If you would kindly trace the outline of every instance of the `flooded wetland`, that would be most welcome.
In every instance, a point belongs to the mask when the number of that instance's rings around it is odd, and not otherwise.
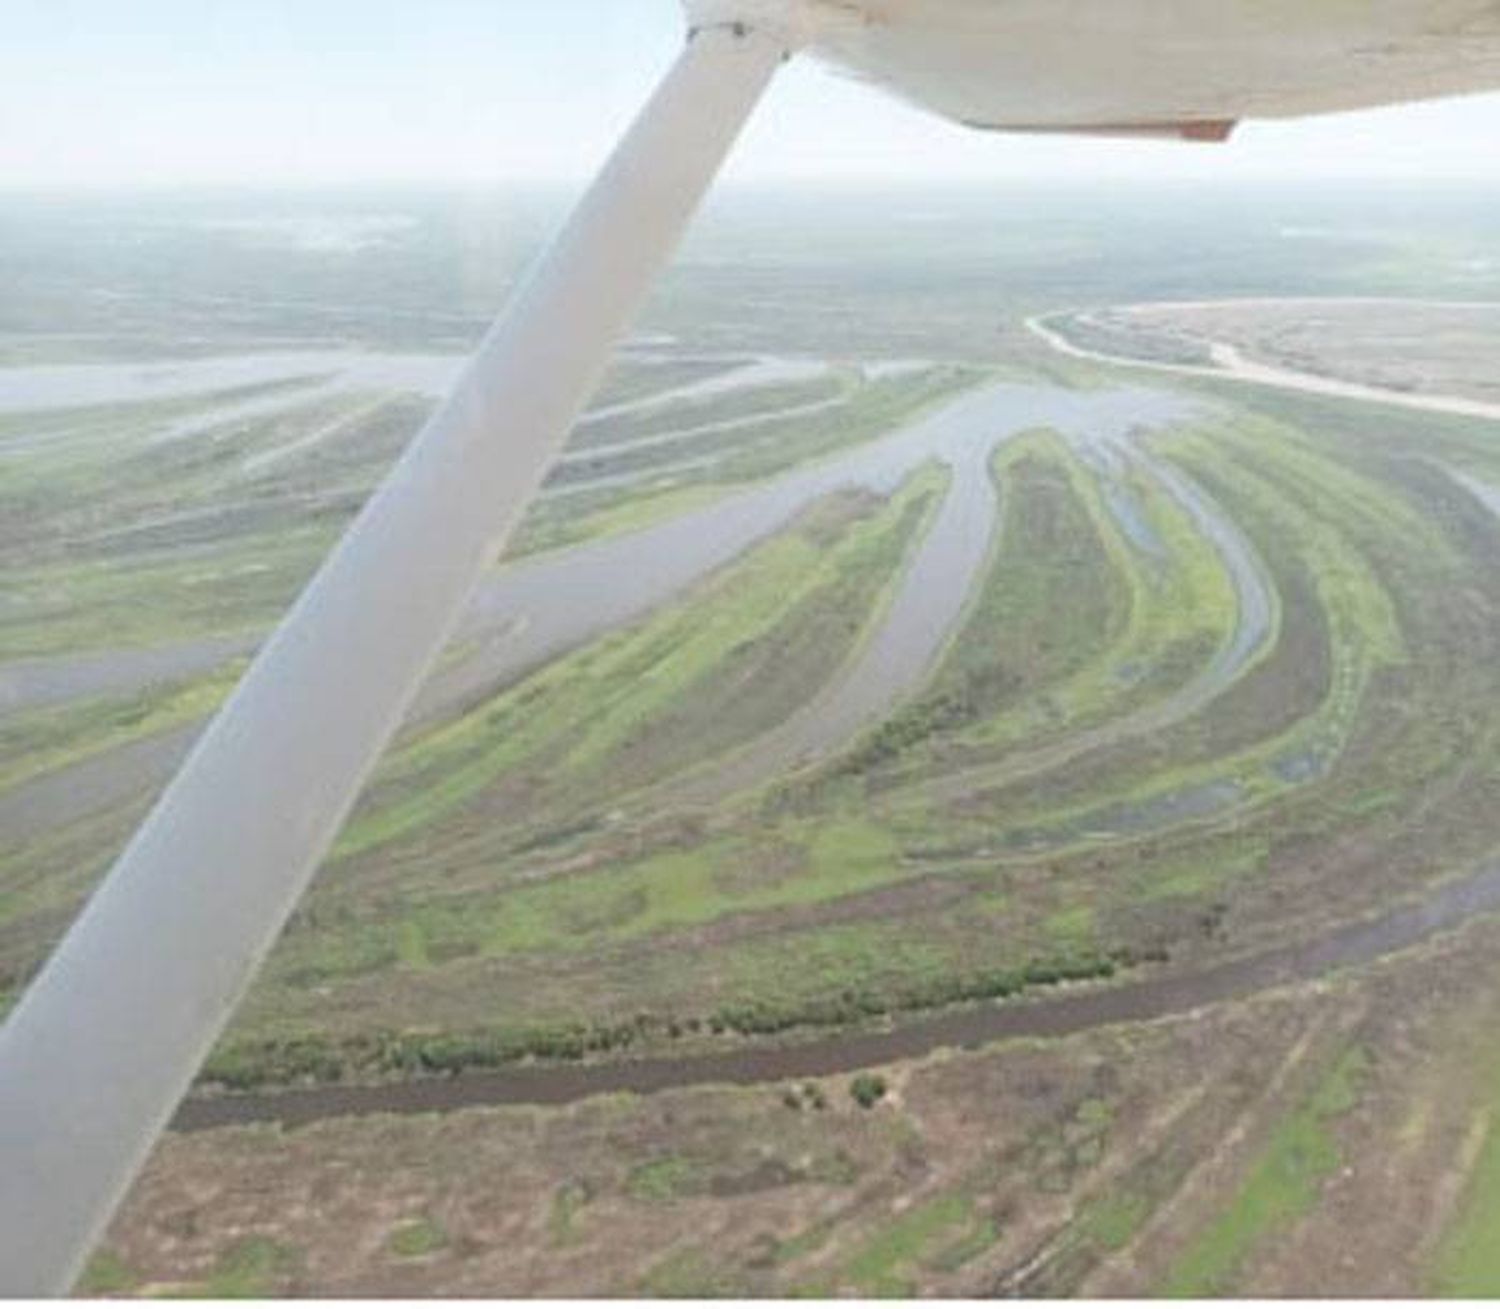
[[[751,199],[707,218],[581,423],[505,557],[496,559],[306,898],[106,1238],[81,1288],[113,1293],[699,1295],[1500,1293],[1487,1224],[1500,1205],[1500,963],[1500,438],[1487,365],[1500,284],[1465,284],[1490,307],[1451,304],[1487,230],[1457,201],[1430,214],[1446,241],[1317,259],[1254,206],[1205,197],[1181,210],[1125,198],[1109,223],[1065,198],[938,197],[904,242],[834,199],[793,201],[807,244],[778,245]],[[280,615],[442,393],[532,245],[527,224],[454,303],[442,202],[387,200],[328,245],[347,203],[287,198],[290,226],[245,228],[230,202],[140,200],[81,271],[67,245],[99,230],[8,201],[0,222],[31,271],[0,317],[0,1010],[13,1003]],[[215,255],[161,282],[145,256],[187,220]],[[1219,222],[1241,255],[1214,259],[1195,234]],[[1329,197],[1319,222],[1352,222],[1353,201]]]

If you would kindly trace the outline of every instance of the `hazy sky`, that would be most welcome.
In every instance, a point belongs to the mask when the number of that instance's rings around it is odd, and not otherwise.
[[[94,183],[574,180],[594,169],[679,47],[682,22],[674,0],[7,0],[0,35],[0,175],[10,185]],[[968,132],[892,102],[803,61],[784,72],[733,159],[730,175],[741,180],[949,180],[1024,176],[1424,177],[1500,179],[1500,95],[1288,124],[1249,125],[1228,148],[1002,137]]]

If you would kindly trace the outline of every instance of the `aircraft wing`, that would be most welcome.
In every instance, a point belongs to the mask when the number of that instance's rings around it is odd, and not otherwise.
[[[838,5],[849,21],[828,24],[813,47],[821,59],[909,101],[973,127],[1010,130],[1174,135],[1219,140],[1241,119],[1290,117],[1500,88],[1500,4],[1493,0],[855,0]]]

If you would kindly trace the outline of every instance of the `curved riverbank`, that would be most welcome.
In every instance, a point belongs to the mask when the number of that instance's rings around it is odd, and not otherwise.
[[[593,1096],[624,1093],[645,1094],[699,1085],[751,1085],[833,1075],[924,1056],[942,1049],[1020,1038],[1059,1038],[1101,1027],[1167,1018],[1289,984],[1313,980],[1335,969],[1369,963],[1419,944],[1478,915],[1500,911],[1500,862],[1495,862],[1376,917],[1348,923],[1314,939],[1184,973],[1166,973],[1115,986],[1067,992],[1043,999],[953,1009],[884,1030],[843,1033],[788,1046],[759,1046],[709,1055],[653,1058],[613,1063],[537,1066],[377,1085],[312,1087],[257,1094],[189,1097],[171,1122],[176,1131],[196,1131],[255,1123],[278,1123],[288,1128],[351,1115],[442,1113],[475,1106],[567,1104]]]
[[[1408,393],[1252,361],[1233,345],[1219,341],[1205,341],[1212,365],[1177,363],[1115,355],[1077,345],[1047,322],[1058,315],[1038,315],[1025,319],[1026,330],[1061,354],[1095,363],[1216,380],[1228,380],[1339,399],[1374,403],[1434,414],[1500,421],[1500,404],[1449,395]],[[1232,301],[1194,303],[1231,305]]]
[[[518,561],[487,578],[471,602],[454,639],[473,644],[469,656],[437,671],[420,694],[412,718],[425,722],[512,683],[548,661],[647,614],[778,530],[818,498],[850,488],[888,495],[924,461],[936,457],[958,473],[897,599],[864,659],[766,745],[752,746],[751,780],[763,777],[812,751],[840,743],[921,679],[958,616],[996,515],[985,460],[997,441],[1037,425],[1110,436],[1141,425],[1158,426],[1184,414],[1192,403],[1167,394],[1135,389],[1087,393],[995,382],[975,389],[887,435],[641,529]],[[131,692],[152,681],[202,674],[259,643],[254,635],[204,638],[161,649],[33,661],[0,668],[0,708],[13,713],[82,696]],[[194,737],[195,731],[174,728],[153,747],[138,741],[31,782],[24,802],[0,807],[0,836],[25,840],[108,804],[119,802],[165,783]]]

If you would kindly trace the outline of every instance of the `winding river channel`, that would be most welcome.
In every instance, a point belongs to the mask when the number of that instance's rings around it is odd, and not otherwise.
[[[1137,430],[1167,424],[1188,412],[1191,402],[1168,393],[1134,388],[1089,392],[999,383],[981,386],[892,433],[641,529],[517,562],[492,574],[477,591],[456,634],[470,652],[439,670],[422,690],[409,721],[425,721],[513,682],[546,661],[651,612],[778,529],[819,498],[852,487],[888,495],[927,460],[939,460],[954,470],[946,497],[912,559],[882,624],[854,663],[817,699],[715,775],[712,794],[752,783],[844,741],[920,682],[955,624],[989,549],[998,513],[987,461],[998,441],[1040,426],[1097,439],[1122,439]],[[197,731],[178,727],[149,743],[138,741],[11,789],[0,797],[0,836],[15,842],[161,786],[192,743]],[[0,708],[12,711],[82,696],[132,691],[154,680],[204,673],[259,643],[253,637],[206,638],[163,650],[19,662],[0,669]]]
[[[839,746],[922,682],[961,618],[999,530],[999,507],[987,463],[998,444],[1031,428],[1051,427],[1094,453],[1110,506],[1133,545],[1149,556],[1154,544],[1128,499],[1119,472],[1131,461],[1172,495],[1219,554],[1236,591],[1238,616],[1233,631],[1207,666],[1178,692],[1126,718],[1033,753],[1015,766],[1028,772],[1057,767],[1085,750],[1175,722],[1221,692],[1271,639],[1276,600],[1254,551],[1226,514],[1190,478],[1136,446],[1134,435],[1179,420],[1199,401],[1142,387],[1092,391],[995,383],[981,386],[893,433],[634,532],[516,562],[487,578],[466,613],[459,636],[471,648],[437,672],[419,697],[414,719],[440,714],[513,681],[550,659],[648,613],[779,529],[821,496],[852,487],[887,495],[926,461],[938,460],[951,470],[948,489],[866,641],[822,694],[720,765],[701,770],[676,798],[706,801],[749,786]],[[442,1112],[475,1105],[563,1104],[594,1095],[720,1084],[753,1084],[842,1073],[948,1048],[1022,1037],[1059,1037],[1113,1024],[1157,1020],[1376,960],[1500,909],[1500,864],[1488,864],[1381,913],[1278,948],[1202,966],[1145,971],[1117,985],[1056,988],[1035,999],[958,1007],[876,1028],[813,1036],[801,1043],[603,1063],[519,1066],[493,1072],[374,1085],[297,1088],[255,1095],[190,1097],[172,1124],[181,1131],[263,1121],[297,1125],[350,1114]],[[194,724],[113,750],[0,795],[0,837],[13,842],[147,792],[165,780],[199,729]],[[258,636],[211,637],[162,650],[111,653],[11,664],[0,670],[0,713],[202,673],[255,648]],[[1456,471],[1454,476],[1496,508],[1494,493]],[[1068,353],[1083,354],[1035,322],[1032,329]],[[681,390],[699,396],[729,383],[717,378]],[[976,783],[959,773],[934,785],[956,790]],[[169,393],[147,368],[146,396]],[[753,377],[786,380],[751,362]]]
[[[520,1066],[505,1070],[373,1085],[303,1088],[260,1094],[189,1097],[179,1108],[171,1126],[184,1132],[267,1121],[293,1127],[329,1118],[376,1113],[408,1114],[442,1112],[483,1105],[561,1105],[601,1094],[644,1093],[701,1085],[749,1085],[840,1074],[954,1048],[1019,1038],[1058,1038],[1112,1025],[1158,1020],[1286,985],[1313,980],[1339,968],[1369,963],[1459,927],[1473,916],[1500,911],[1499,862],[1432,889],[1423,899],[1402,904],[1379,916],[1348,923],[1316,938],[1187,972],[1166,972],[1111,987],[1064,988],[1043,999],[957,1008],[883,1029],[845,1032],[793,1045],[749,1047],[715,1054],[568,1065]]]
[[[953,477],[933,523],[906,568],[895,595],[875,631],[847,667],[823,693],[771,731],[717,765],[703,767],[668,789],[675,800],[703,804],[774,778],[832,751],[883,717],[900,698],[920,688],[952,635],[983,571],[999,529],[999,505],[989,463],[996,446],[1024,431],[1044,425],[1082,442],[1121,442],[1140,429],[1161,427],[1184,416],[1191,407],[1173,396],[1143,391],[1057,392],[1005,386],[986,388],[949,405],[904,435],[907,441],[920,437],[919,451],[948,465]]]

